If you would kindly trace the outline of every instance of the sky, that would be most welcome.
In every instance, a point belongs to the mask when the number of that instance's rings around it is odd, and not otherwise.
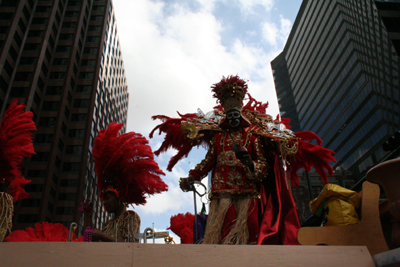
[[[149,140],[149,132],[161,122],[150,119],[155,115],[164,115],[176,118],[179,113],[195,113],[199,107],[205,114],[216,105],[216,100],[212,96],[210,86],[220,81],[223,76],[238,75],[243,79],[248,80],[249,93],[259,101],[270,103],[267,112],[275,118],[279,111],[270,63],[283,49],[301,4],[301,0],[117,0],[113,0],[115,14],[129,92],[129,101],[127,131],[139,132],[148,138],[153,151],[159,148],[164,136],[157,134]],[[206,151],[202,148],[192,150],[188,157],[180,161],[171,172],[165,171],[168,161],[175,152],[171,150],[154,158],[166,175],[161,177],[169,187],[168,192],[148,197],[146,205],[133,207],[141,218],[141,232],[148,227],[153,227],[158,231],[165,231],[170,225],[170,217],[179,213],[194,212],[194,198],[191,192],[185,193],[180,190],[178,180],[182,177],[187,177],[188,171],[204,158]],[[201,209],[201,200],[197,196],[197,211]],[[175,241],[179,243],[180,239],[170,231]],[[207,178],[202,183],[207,184]],[[203,202],[208,203],[204,197]]]

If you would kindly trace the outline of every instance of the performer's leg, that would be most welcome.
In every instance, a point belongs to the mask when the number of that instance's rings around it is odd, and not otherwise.
[[[249,244],[257,244],[258,237],[260,229],[259,225],[258,216],[258,203],[259,203],[257,199],[251,199],[251,201],[249,205],[249,215],[247,221],[247,225],[249,233]]]
[[[222,227],[226,214],[228,210],[232,204],[232,200],[229,198],[224,198],[220,199],[215,199],[211,201],[211,203],[206,228],[203,244],[221,244]]]
[[[236,221],[236,213],[235,206],[233,205],[231,205],[228,210],[225,217],[222,227],[222,235],[221,240],[225,240],[225,239],[234,226]]]

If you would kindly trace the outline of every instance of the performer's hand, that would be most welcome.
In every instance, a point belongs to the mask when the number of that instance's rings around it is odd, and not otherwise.
[[[253,162],[251,156],[250,157],[249,153],[245,153],[247,154],[242,154],[239,160],[243,163],[241,164],[243,164],[250,167],[252,164],[253,166]]]
[[[195,177],[190,176],[186,178],[181,178],[180,181],[180,187],[182,191],[187,192],[191,190],[195,179],[193,178]]]

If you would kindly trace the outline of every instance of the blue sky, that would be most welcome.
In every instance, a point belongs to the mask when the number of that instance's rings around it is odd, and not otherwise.
[[[161,114],[177,118],[177,111],[184,113],[193,113],[199,108],[206,112],[210,111],[216,103],[211,95],[210,86],[220,80],[222,76],[238,74],[241,78],[249,80],[249,93],[259,101],[269,102],[268,114],[276,116],[279,112],[270,63],[282,50],[301,4],[301,0],[163,0],[114,0],[113,2],[130,95],[127,127],[128,131],[140,132],[147,137],[149,133],[159,122],[151,120],[151,116]],[[189,170],[202,160],[205,154],[205,149],[195,149],[191,154],[176,165],[172,172],[167,172],[163,179],[169,186],[169,191],[149,198],[146,206],[134,207],[142,219],[141,230],[153,226],[159,230],[165,230],[170,224],[170,217],[179,213],[194,212],[193,193],[182,193],[177,183],[180,177],[186,177]],[[168,161],[175,151],[170,151],[155,158],[161,168],[165,171]],[[154,151],[160,146],[163,136],[157,136],[149,141]],[[202,204],[198,201],[198,211]]]

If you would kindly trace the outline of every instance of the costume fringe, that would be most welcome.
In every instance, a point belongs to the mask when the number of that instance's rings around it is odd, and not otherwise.
[[[251,199],[247,198],[245,199],[238,199],[233,202],[237,214],[237,218],[233,228],[231,229],[229,233],[222,242],[222,244],[232,244],[236,245],[243,244],[248,244],[250,237],[248,228],[247,224],[247,220],[249,213],[249,207]]]
[[[207,218],[207,223],[204,240],[203,244],[220,244],[222,235],[222,227],[226,214],[228,210],[232,204],[232,200],[229,198],[222,198],[211,201],[208,219]]]

